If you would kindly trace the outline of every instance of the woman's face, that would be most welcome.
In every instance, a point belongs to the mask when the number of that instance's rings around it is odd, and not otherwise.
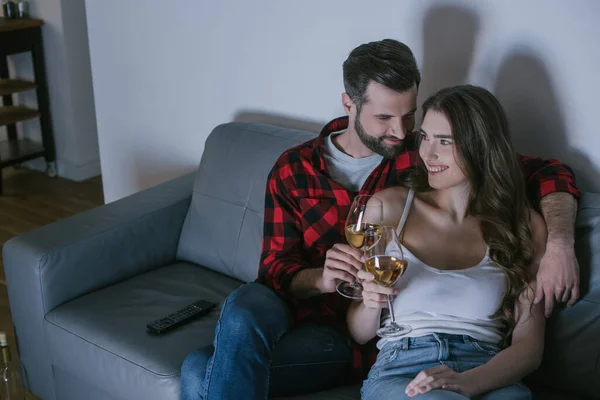
[[[451,126],[447,118],[443,113],[433,110],[429,110],[426,114],[420,130],[421,140],[419,151],[420,156],[423,161],[428,173],[428,181],[430,186],[434,189],[445,189],[466,183],[467,179],[457,159]]]

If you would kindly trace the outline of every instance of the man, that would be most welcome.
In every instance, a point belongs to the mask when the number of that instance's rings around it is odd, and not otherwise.
[[[343,65],[345,91],[341,98],[347,116],[330,122],[317,138],[290,149],[278,159],[269,176],[266,189],[263,245],[258,281],[243,286],[226,298],[216,330],[214,345],[197,351],[188,356],[182,368],[182,399],[256,399],[321,390],[348,382],[352,378],[361,379],[376,356],[372,347],[359,348],[348,339],[345,320],[348,301],[337,293],[335,288],[339,280],[353,281],[362,265],[359,252],[344,243],[344,221],[355,194],[369,194],[400,183],[400,172],[416,163],[418,153],[411,146],[420,76],[416,61],[410,49],[397,41],[387,39],[362,45],[353,50]],[[578,296],[578,267],[573,248],[573,229],[578,191],[570,168],[556,161],[522,157],[529,197],[542,211],[548,227],[547,250],[538,275],[538,302],[545,298],[547,315],[551,313],[554,301],[574,303]]]

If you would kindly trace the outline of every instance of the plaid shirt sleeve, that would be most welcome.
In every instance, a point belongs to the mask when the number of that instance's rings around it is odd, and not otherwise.
[[[267,180],[265,200],[263,237],[262,250],[259,268],[258,282],[266,285],[288,301],[296,299],[290,294],[289,288],[293,277],[299,270],[308,267],[302,256],[302,248],[303,238],[300,227],[300,223],[294,202],[286,196],[287,190],[281,185],[284,166],[276,165],[272,170]]]
[[[571,168],[567,165],[555,159],[549,159],[535,158],[521,155],[521,159],[526,183],[527,194],[533,206],[539,209],[539,205],[542,198],[549,194],[557,192],[564,192],[569,193],[579,200],[580,191],[576,186],[575,176]]]

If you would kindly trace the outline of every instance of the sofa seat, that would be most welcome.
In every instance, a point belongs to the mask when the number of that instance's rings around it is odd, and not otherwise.
[[[214,329],[220,313],[220,306],[227,295],[243,283],[239,281],[190,263],[176,263],[146,273],[109,287],[91,293],[60,306],[48,313],[45,319],[45,325],[53,356],[52,362],[54,366],[123,399],[157,399],[178,398],[180,387],[180,367],[187,354],[199,347],[212,343]],[[218,306],[205,316],[162,335],[154,335],[147,332],[146,327],[147,323],[202,298],[217,302]]]
[[[58,371],[63,371],[115,396],[125,399],[155,399],[178,398],[180,390],[180,368],[186,356],[193,350],[212,343],[215,326],[219,316],[222,303],[229,293],[241,285],[240,281],[190,263],[181,262],[154,270],[109,287],[96,291],[60,306],[46,315],[45,325],[53,356],[52,363]],[[146,327],[147,323],[202,298],[219,303],[209,314],[162,335],[154,335],[147,332]],[[325,392],[290,398],[295,400],[312,399],[354,400],[360,399],[359,386],[350,386]]]

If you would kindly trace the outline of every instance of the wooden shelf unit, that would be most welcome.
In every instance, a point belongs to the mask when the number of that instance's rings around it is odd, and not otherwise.
[[[0,95],[2,99],[2,105],[0,109],[0,126],[6,126],[8,140],[0,143],[0,195],[2,191],[2,184],[1,173],[3,168],[37,158],[44,157],[47,165],[47,171],[52,176],[56,175],[55,158],[55,148],[49,104],[41,27],[44,22],[38,19],[31,19],[13,20],[0,17]],[[8,63],[7,59],[12,54],[30,52],[32,60],[35,80],[33,82],[15,77],[9,76]],[[41,143],[18,137],[16,123],[39,118],[41,130]],[[38,109],[34,109],[21,105],[13,104],[13,94],[30,90],[35,91],[38,105]]]
[[[19,79],[0,79],[0,96],[4,96],[25,91],[32,90],[37,88],[37,83]]]
[[[4,106],[0,108],[0,126],[4,126],[14,124],[18,122],[25,121],[31,119],[36,118],[40,116],[40,112],[37,110],[28,108],[24,106]]]

